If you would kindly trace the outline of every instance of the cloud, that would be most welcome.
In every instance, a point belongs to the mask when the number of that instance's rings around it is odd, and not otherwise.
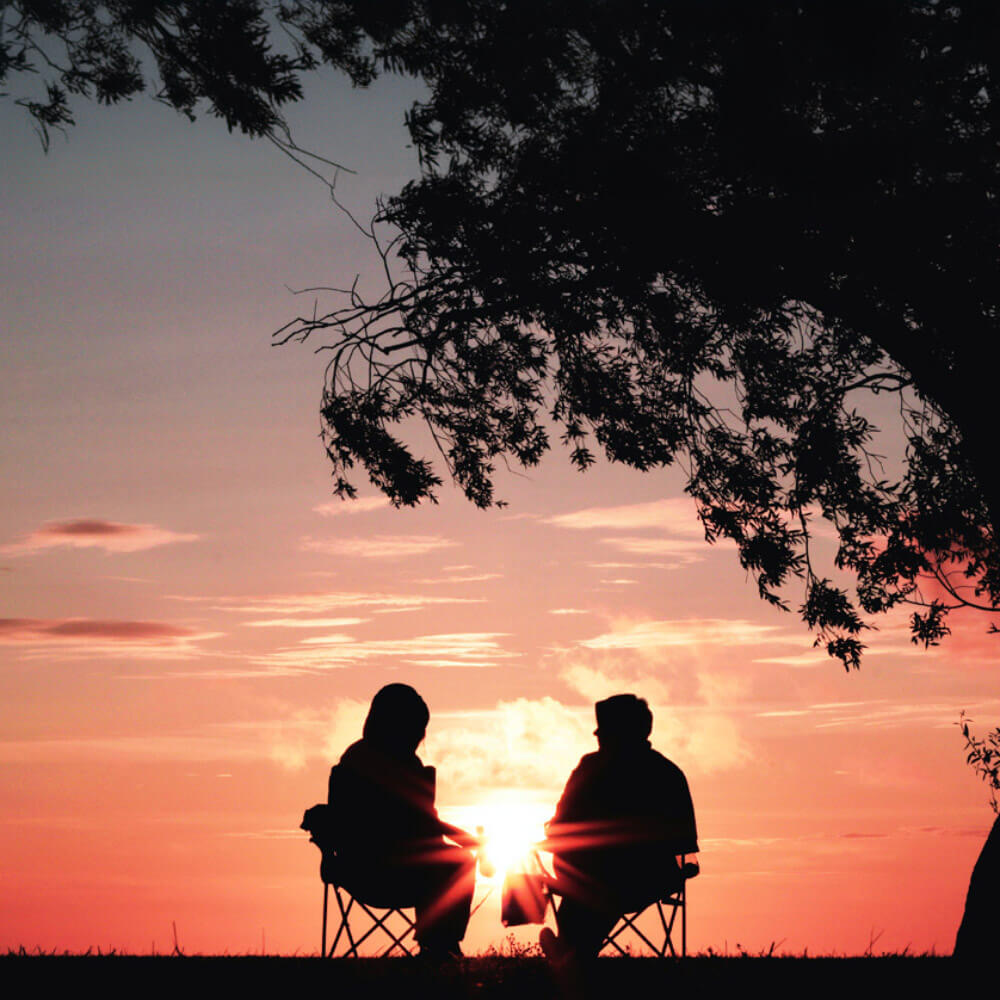
[[[579,642],[581,647],[598,650],[624,649],[650,650],[668,647],[686,647],[702,645],[751,645],[775,642],[801,644],[802,636],[793,636],[776,626],[760,624],[740,619],[686,619],[630,622],[626,621],[615,623],[610,631]]]
[[[491,708],[431,714],[426,743],[418,750],[425,763],[436,765],[439,806],[482,801],[485,793],[514,789],[522,796],[541,795],[554,805],[565,782],[583,754],[595,749],[590,713],[549,698],[499,701]],[[342,699],[328,708],[292,712],[287,718],[266,723],[246,723],[249,738],[264,737],[270,758],[291,769],[299,769],[312,760],[336,761],[346,748],[360,737],[369,703],[354,699]]]
[[[622,506],[584,509],[569,513],[545,518],[545,523],[564,528],[578,530],[631,530],[654,529],[699,539],[700,545],[704,547],[704,530],[698,519],[694,502],[685,498],[675,498]]]
[[[129,620],[6,618],[0,620],[0,643],[30,647],[45,647],[49,656],[55,648],[76,656],[100,655],[145,658],[184,657],[197,654],[195,643],[218,636],[223,633],[199,632],[191,628],[164,622]]]
[[[361,737],[363,723],[369,707],[367,703],[356,699],[343,698],[332,706],[318,710],[299,710],[287,717],[271,724],[267,737],[270,758],[291,770],[299,770],[314,758],[336,761],[347,747]],[[257,732],[262,732],[258,725]]]
[[[314,507],[313,511],[325,517],[332,517],[344,514],[354,514],[365,513],[389,507],[389,499],[384,496],[375,496],[348,500],[336,500]]]
[[[574,608],[559,608],[555,609],[550,609],[548,613],[563,616],[588,614],[593,613],[586,610]]]
[[[365,608],[377,613],[418,610],[431,605],[484,603],[481,598],[382,593],[333,591],[327,592],[276,594],[249,596],[193,597],[189,595],[168,595],[175,600],[210,604],[213,609],[238,613],[275,615],[307,614],[319,615],[344,609]]]
[[[65,546],[76,548],[101,548],[109,552],[135,552],[174,543],[198,540],[199,535],[178,533],[150,524],[133,524],[88,518],[59,521],[49,521],[19,541],[0,547],[0,552],[15,555],[30,554],[54,547]]]
[[[364,623],[370,619],[351,617],[341,618],[290,618],[268,619],[243,623],[251,627],[317,628],[332,628],[347,627]]]
[[[78,619],[64,619],[6,618],[0,620],[0,642],[28,642],[70,640],[93,638],[101,640],[129,642],[171,642],[197,634],[193,630],[163,622]]]
[[[343,633],[301,639],[300,644],[260,657],[257,661],[271,668],[287,668],[305,670],[326,670],[350,667],[381,659],[399,660],[416,667],[446,667],[477,668],[498,666],[499,661],[515,658],[518,654],[505,650],[498,641],[507,633],[446,633],[422,635],[398,639],[359,639]]]
[[[646,699],[654,716],[653,745],[663,750],[685,769],[691,768],[702,774],[742,767],[755,758],[752,747],[741,731],[737,714],[719,709],[719,696],[733,697],[742,694],[740,679],[728,675],[692,668],[682,684],[673,676],[617,662],[590,663],[578,661],[568,663],[560,671],[560,677],[571,689],[577,691],[593,703],[613,695],[628,692]],[[680,705],[685,699],[678,696],[683,687],[690,687],[693,683],[698,693],[692,703]]]
[[[814,703],[800,709],[770,710],[757,713],[760,718],[807,720],[811,729],[893,729],[906,726],[935,727],[955,726],[963,698],[957,696],[954,702],[934,702],[890,703],[883,699],[874,699],[869,701]]]
[[[480,573],[482,574],[458,575],[454,575],[437,578],[425,578],[415,579],[413,583],[424,585],[461,584],[484,581],[501,578],[501,574],[495,573]]]
[[[267,753],[259,742],[235,743],[229,735],[207,735],[202,732],[186,732],[170,735],[102,737],[86,739],[0,740],[0,762],[22,764],[54,761],[63,764],[67,761],[81,762],[95,760],[107,761],[138,760],[160,765],[165,761],[182,761],[194,763],[244,761],[266,759]]]
[[[433,551],[458,546],[457,542],[437,536],[409,535],[411,536],[375,535],[376,536],[327,539],[304,538],[299,546],[304,550],[345,557],[354,557],[384,559],[393,559],[425,554]]]
[[[682,563],[700,562],[709,544],[702,540],[633,536],[604,538],[600,540],[604,544],[609,545],[631,555],[644,556],[668,556],[680,559]]]
[[[546,794],[554,805],[565,782],[583,754],[596,749],[588,713],[549,697],[498,702],[494,709],[432,719],[426,746],[426,759],[437,766],[440,795],[445,800],[482,799],[484,792],[507,789]]]

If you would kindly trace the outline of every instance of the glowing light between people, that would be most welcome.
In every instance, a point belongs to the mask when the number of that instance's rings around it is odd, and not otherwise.
[[[456,807],[447,811],[449,820],[473,833],[482,826],[485,837],[484,854],[495,869],[492,880],[501,881],[508,871],[531,870],[532,854],[536,844],[544,838],[544,824],[551,816],[553,809],[551,804],[505,798],[488,799],[475,805]]]

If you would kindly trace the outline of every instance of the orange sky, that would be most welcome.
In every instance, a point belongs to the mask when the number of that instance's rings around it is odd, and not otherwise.
[[[700,828],[703,873],[691,888],[690,947],[858,953],[869,947],[951,950],[970,869],[992,820],[985,789],[966,766],[956,722],[965,708],[983,731],[1000,721],[994,647],[981,620],[959,620],[953,639],[929,655],[911,647],[900,621],[883,622],[861,672],[850,675],[818,653],[798,620],[762,606],[728,546],[706,547],[675,470],[645,475],[601,465],[582,477],[557,453],[531,475],[500,478],[506,510],[478,512],[447,488],[439,506],[397,513],[369,492],[354,506],[333,503],[316,417],[324,359],[303,348],[270,349],[267,335],[313,300],[291,298],[285,288],[346,281],[371,266],[364,247],[315,182],[266,148],[226,134],[214,121],[189,125],[149,102],[120,109],[82,109],[78,126],[45,157],[17,109],[0,107],[15,153],[3,177],[2,353],[0,711],[0,947],[170,949],[173,927],[188,951],[225,952],[316,950],[319,932],[318,853],[298,827],[303,809],[324,797],[327,767],[358,734],[368,699],[385,682],[404,679],[423,692],[433,716],[422,759],[436,765],[443,814],[471,824],[497,801],[550,809],[578,756],[593,748],[593,700],[625,690],[646,696],[654,710],[653,743],[687,772]],[[366,95],[331,82],[301,109],[299,138],[358,169],[337,190],[364,216],[376,192],[396,190],[414,168],[399,125],[407,87],[393,80]],[[503,940],[494,891],[469,928],[471,950]]]

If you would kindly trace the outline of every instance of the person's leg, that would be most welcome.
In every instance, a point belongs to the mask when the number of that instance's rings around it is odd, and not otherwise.
[[[418,886],[416,910],[417,920],[416,937],[423,952],[444,955],[461,954],[459,944],[464,937],[470,916],[475,884],[475,855],[460,848],[442,844],[432,854],[421,859],[413,874]]]
[[[557,912],[558,939],[560,948],[580,958],[594,957],[599,953],[602,943],[617,921],[619,914],[612,911],[591,908],[573,897],[564,897]]]
[[[557,913],[558,939],[554,951],[583,958],[596,956],[605,938],[617,921],[619,914],[616,902],[610,895],[603,881],[592,872],[583,870],[579,866],[557,858],[555,866],[561,900]]]

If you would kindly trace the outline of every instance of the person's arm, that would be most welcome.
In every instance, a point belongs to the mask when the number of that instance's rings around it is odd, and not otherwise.
[[[438,822],[441,834],[462,847],[472,849],[478,848],[481,844],[482,838],[463,829],[438,819]]]
[[[693,803],[686,778],[680,768],[675,768],[663,791],[661,801],[664,807],[664,833],[672,854],[679,856],[696,854],[699,850],[696,825]]]
[[[586,780],[586,770],[582,759],[568,779],[553,816],[545,825],[546,839],[538,845],[541,850],[559,853],[571,847],[576,835]]]

